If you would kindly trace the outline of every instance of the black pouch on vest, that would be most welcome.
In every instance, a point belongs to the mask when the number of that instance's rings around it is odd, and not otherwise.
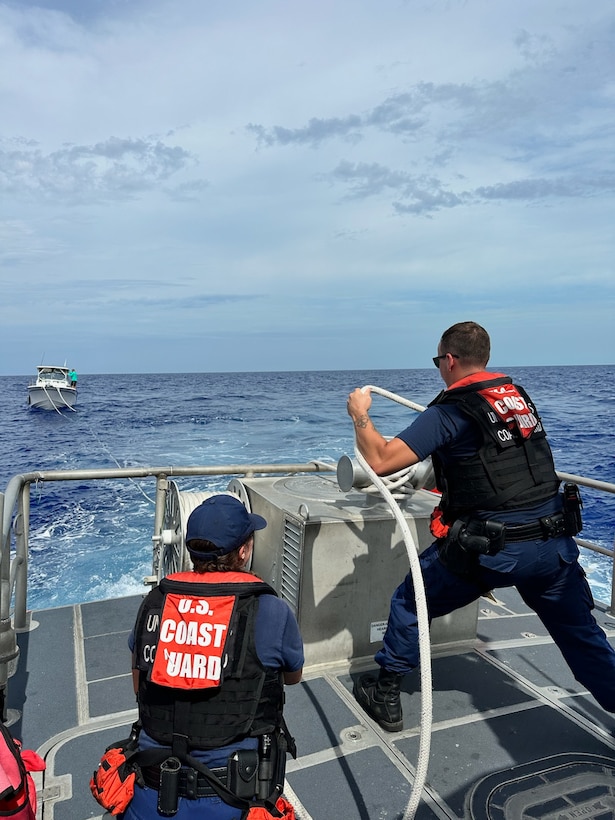
[[[255,749],[242,749],[234,752],[228,759],[228,786],[235,795],[241,798],[251,799],[254,798],[257,792],[257,775],[259,762],[258,751]]]
[[[565,534],[571,536],[575,535],[581,531],[583,526],[581,511],[583,506],[578,486],[573,483],[568,482],[564,484],[563,493],[563,511],[565,522]]]

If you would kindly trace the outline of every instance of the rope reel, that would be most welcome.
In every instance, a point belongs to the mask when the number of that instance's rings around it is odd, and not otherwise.
[[[180,491],[177,482],[170,480],[167,487],[161,534],[159,542],[157,566],[157,582],[168,575],[177,572],[190,571],[192,567],[192,562],[185,544],[185,535],[188,519],[192,511],[212,495],[225,494],[238,498],[250,513],[249,499],[244,487],[236,478],[229,483],[227,491],[197,492]]]

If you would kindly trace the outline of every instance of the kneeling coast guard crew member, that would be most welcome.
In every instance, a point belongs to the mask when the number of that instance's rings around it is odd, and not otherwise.
[[[575,484],[560,485],[540,417],[527,393],[506,375],[484,371],[490,356],[490,339],[485,329],[473,322],[456,323],[442,334],[434,360],[446,387],[406,430],[387,441],[375,428],[369,416],[372,396],[358,388],[349,395],[347,410],[354,423],[358,448],[377,475],[388,475],[432,456],[441,501],[432,515],[431,532],[437,540],[419,556],[429,618],[446,615],[495,588],[515,586],[526,604],[536,612],[562,653],[577,680],[585,686],[606,711],[615,711],[615,652],[591,613],[594,603],[583,569],[578,562],[579,551],[572,536],[582,529],[578,491]],[[393,733],[404,728],[399,689],[405,674],[415,669],[419,662],[417,618],[412,579],[409,573],[393,595],[382,649],[374,657],[380,668],[378,676],[364,674],[355,682],[354,695],[364,710],[384,729]]]
[[[141,728],[139,742],[141,759],[156,760],[156,765],[141,765],[144,783],[135,787],[135,794],[124,815],[124,820],[149,820],[157,816],[175,816],[180,820],[240,820],[244,815],[246,800],[263,799],[274,804],[283,787],[286,750],[294,754],[294,743],[286,731],[283,716],[284,685],[300,682],[304,660],[303,645],[296,619],[286,603],[277,597],[273,589],[245,569],[253,551],[254,531],[266,527],[265,518],[248,512],[242,502],[227,493],[209,497],[189,515],[185,543],[193,563],[194,571],[171,574],[144,598],[129,643],[133,652],[133,674]]]

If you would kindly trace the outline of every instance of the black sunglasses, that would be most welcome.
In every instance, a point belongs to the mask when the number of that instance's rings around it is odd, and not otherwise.
[[[459,359],[459,356],[456,354],[449,353],[445,354],[444,354],[433,357],[432,360],[436,368],[439,368],[441,359],[445,359],[447,355],[451,355],[454,358]]]

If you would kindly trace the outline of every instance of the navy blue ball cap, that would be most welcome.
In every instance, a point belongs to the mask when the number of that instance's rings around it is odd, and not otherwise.
[[[190,542],[195,539],[206,540],[214,544],[218,548],[216,554],[223,555],[231,552],[241,546],[255,530],[260,530],[267,526],[266,520],[261,516],[247,511],[243,503],[236,497],[226,494],[218,494],[210,497],[192,511],[188,519],[186,534],[186,544],[190,553],[201,554],[194,550],[190,550]]]

